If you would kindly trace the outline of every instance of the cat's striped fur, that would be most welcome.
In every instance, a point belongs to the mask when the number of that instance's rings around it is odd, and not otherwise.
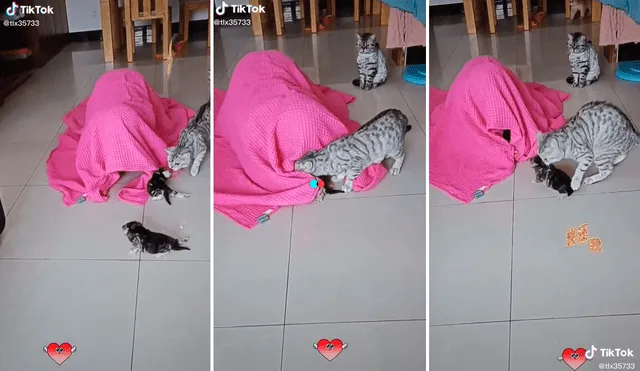
[[[382,162],[386,157],[396,160],[390,170],[391,175],[399,174],[405,157],[404,146],[404,139],[406,134],[411,128],[405,115],[397,109],[389,109],[380,113],[353,133],[335,140],[324,148],[317,151],[311,151],[295,162],[295,170],[318,176],[331,176],[333,182],[343,182],[342,191],[351,192],[353,188],[353,181],[365,169],[372,164]]]
[[[357,62],[359,74],[359,78],[352,81],[353,85],[361,89],[370,90],[379,86],[385,83],[388,76],[387,64],[386,57],[376,41],[376,36],[372,33],[367,33],[359,34],[358,32],[356,45],[357,53]]]
[[[200,167],[208,151],[210,143],[211,120],[210,101],[209,101],[199,108],[195,115],[189,122],[180,135],[179,142],[176,147],[171,147],[166,149],[169,168],[176,171],[190,166],[190,174],[195,177],[199,172]]]
[[[572,73],[566,80],[573,87],[578,87],[582,88],[598,80],[600,73],[600,69],[597,52],[591,42],[587,41],[586,35],[579,32],[568,34],[568,39],[567,44],[569,52],[569,61]]]
[[[585,184],[592,184],[602,180],[609,176],[613,170],[613,166],[621,162],[634,147],[640,144],[640,133],[629,118],[621,109],[610,103],[602,101],[595,101],[583,105],[574,116],[569,119],[564,127],[557,131],[544,135],[539,147],[539,154],[544,163],[548,165],[566,158],[576,161],[578,165],[572,178],[571,187],[574,191],[580,188],[585,172],[594,162],[599,173],[584,179]]]

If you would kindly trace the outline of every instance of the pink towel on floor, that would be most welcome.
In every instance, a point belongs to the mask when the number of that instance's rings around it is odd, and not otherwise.
[[[517,163],[530,159],[537,154],[538,146],[536,133],[554,131],[566,124],[563,115],[563,102],[569,99],[569,94],[534,83],[523,83],[507,68],[491,57],[478,57],[468,62],[457,76],[448,92],[430,88],[429,171],[430,183],[461,202],[468,203],[473,200],[475,192],[482,187],[486,190],[509,177],[514,171]],[[504,130],[511,130],[511,143],[507,142],[502,136]]]
[[[161,167],[167,167],[165,148],[176,144],[180,133],[194,112],[173,100],[159,97],[137,71],[121,69],[105,73],[98,79],[90,96],[64,116],[63,120],[67,127],[66,131],[60,135],[58,147],[53,150],[46,164],[49,185],[63,194],[63,203],[68,206],[75,204],[80,196],[85,196],[87,200],[99,203],[107,201],[109,189],[120,179],[120,172],[141,172],[145,174],[130,183],[118,193],[119,200],[142,206],[147,200],[146,185],[153,172]]]
[[[294,171],[294,162],[309,151],[321,149],[334,140],[356,130],[360,124],[350,120],[347,104],[354,101],[354,97],[311,82],[290,58],[277,51],[251,52],[240,60],[233,73],[227,93],[216,89],[214,95],[214,209],[248,229],[255,227],[260,216],[267,210],[277,211],[279,207],[312,203],[319,189],[312,189],[309,184],[313,177],[307,174]],[[387,172],[382,165],[372,165],[359,176],[354,183],[354,191],[368,190],[378,184]]]

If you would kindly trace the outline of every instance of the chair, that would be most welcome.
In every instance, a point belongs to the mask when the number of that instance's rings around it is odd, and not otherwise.
[[[365,15],[377,15],[381,14],[381,4],[379,0],[364,0]],[[354,21],[359,23],[360,19],[360,4],[361,0],[354,0]]]
[[[189,24],[191,16],[194,11],[203,10],[209,10],[211,5],[211,0],[180,0],[180,26],[179,30],[184,42],[188,41],[189,28]],[[210,15],[209,19],[207,35],[207,47],[210,47]]]
[[[124,0],[123,15],[125,28],[127,61],[129,63],[133,62],[135,52],[134,29],[134,21],[152,21],[152,38],[156,43],[158,35],[158,22],[162,21],[162,27],[163,59],[168,59],[170,55],[169,45],[171,37],[171,13],[168,4],[168,0]]]

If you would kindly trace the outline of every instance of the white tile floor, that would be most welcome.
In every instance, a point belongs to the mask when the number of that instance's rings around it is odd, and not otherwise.
[[[56,146],[62,115],[90,93],[97,78],[106,71],[99,43],[71,44],[10,97],[0,109],[0,193],[7,217],[7,228],[0,238],[0,371],[55,370],[60,368],[43,353],[43,347],[52,342],[70,342],[78,350],[61,366],[66,370],[121,371],[208,370],[210,359],[210,223],[211,195],[208,168],[195,178],[180,177],[175,183],[175,188],[193,193],[191,199],[174,203],[171,207],[162,203],[150,203],[143,207],[133,207],[113,199],[102,205],[86,203],[70,208],[63,207],[60,195],[47,186],[45,163],[51,150]],[[159,94],[173,98],[195,109],[207,99],[209,92],[207,77],[210,60],[204,42],[190,42],[189,58],[175,61],[171,78],[166,77],[164,64],[151,61],[149,51],[141,47],[137,52],[138,61],[133,67],[144,75]],[[161,259],[128,255],[129,244],[121,230],[121,225],[130,220],[142,220],[151,227],[171,233],[189,235],[191,252],[171,254]]]
[[[425,88],[409,85],[400,80],[400,69],[394,69],[387,84],[368,92],[359,91],[349,83],[357,72],[355,64],[355,29],[352,23],[346,22],[336,30],[312,35],[299,33],[289,28],[284,38],[253,37],[249,28],[222,28],[214,34],[215,87],[225,89],[235,65],[244,54],[256,50],[277,49],[287,54],[315,81],[356,96],[358,100],[349,107],[353,118],[362,124],[386,108],[398,108],[407,114],[414,128],[407,136],[407,158],[400,176],[386,178],[382,184],[369,192],[341,197],[329,197],[321,204],[284,209],[269,222],[248,232],[221,215],[214,215],[214,368],[226,371],[287,371],[312,370],[425,371],[425,236],[426,152]],[[340,338],[349,347],[330,364],[312,347],[321,338]],[[376,27],[375,32],[384,38],[384,32]]]
[[[557,359],[565,348],[630,348],[640,353],[640,300],[632,285],[640,279],[637,267],[640,256],[637,216],[640,208],[640,150],[634,150],[607,180],[581,189],[570,198],[558,200],[555,194],[542,186],[531,184],[534,174],[528,164],[520,165],[513,176],[489,191],[479,202],[468,205],[458,205],[434,188],[430,188],[430,367],[434,371],[455,370],[530,371],[571,370]],[[583,89],[572,89],[564,80],[569,73],[566,49],[566,32],[582,31],[592,36],[597,45],[597,25],[577,24],[566,25],[564,19],[551,21],[552,27],[516,34],[504,28],[495,36],[467,35],[464,23],[432,24],[430,43],[430,86],[447,89],[462,66],[473,56],[492,55],[516,72],[522,80],[538,82],[571,93],[571,99],[565,106],[565,116],[570,116],[583,104],[592,100],[608,100],[621,107],[640,125],[639,85],[615,80],[613,69],[601,55],[602,76],[598,83]],[[588,221],[590,233],[603,240],[603,251],[599,254],[589,253],[586,247],[568,249],[564,247],[566,229]],[[617,361],[599,356],[579,369],[585,371],[600,369],[598,364]],[[637,360],[626,358],[616,362],[634,362],[640,368]]]

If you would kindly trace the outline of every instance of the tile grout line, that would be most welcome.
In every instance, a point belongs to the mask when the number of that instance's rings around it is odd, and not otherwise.
[[[133,329],[132,336],[132,347],[131,352],[130,371],[133,371],[134,363],[135,338],[136,330],[136,325],[138,305],[139,293],[140,276],[141,266],[141,252],[139,252],[138,259],[137,281],[136,286],[136,295],[134,307]],[[146,206],[145,204],[142,211],[142,221],[144,224],[144,219]]]
[[[352,324],[356,324],[383,323],[408,322],[426,322],[426,319],[423,318],[419,319],[395,319],[373,320],[363,320],[347,321],[325,322],[311,322],[289,323],[283,326],[297,326],[320,325],[331,325]],[[272,327],[279,327],[284,325],[275,323],[273,324],[259,324],[241,325],[219,326],[214,326],[214,329],[224,329],[247,328]],[[431,325],[432,327],[445,326],[452,326],[450,325]],[[490,323],[501,323],[507,321],[495,321]],[[474,322],[469,324],[475,324]]]
[[[288,259],[286,279],[285,294],[284,306],[283,321],[282,337],[281,348],[280,371],[284,370],[283,369],[284,352],[285,342],[286,320],[288,297],[288,293],[289,279],[290,269],[291,255],[292,239],[294,219],[294,207],[291,208],[291,216],[290,229],[289,244]]]

